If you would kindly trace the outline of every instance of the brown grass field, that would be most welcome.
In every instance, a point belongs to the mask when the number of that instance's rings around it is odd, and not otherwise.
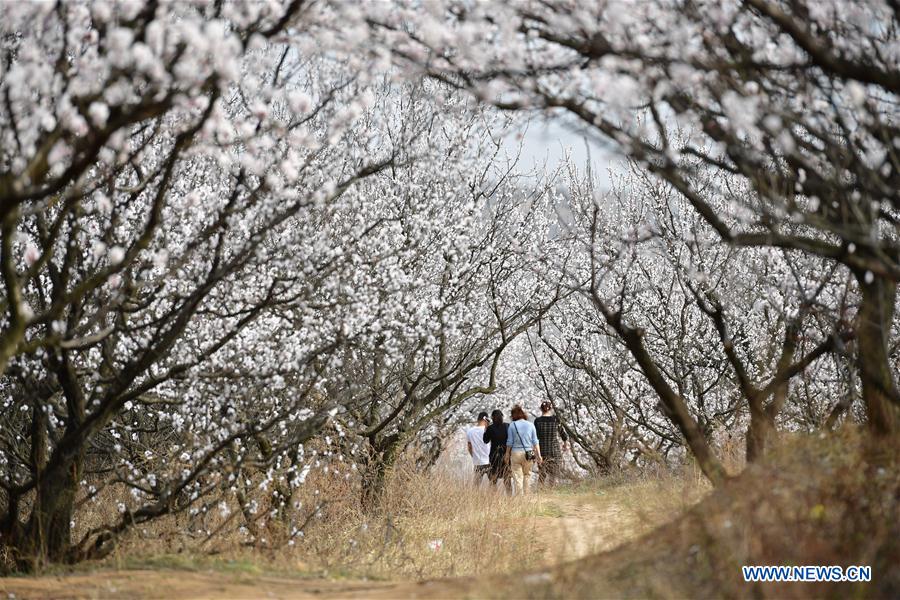
[[[465,486],[456,479],[404,470],[394,476],[378,516],[367,515],[350,501],[330,503],[297,544],[265,547],[243,545],[235,534],[220,534],[213,542],[177,530],[177,519],[126,539],[116,554],[102,563],[52,570],[39,576],[0,578],[0,588],[8,598],[502,598],[513,580],[532,598],[731,598],[900,598],[900,476],[897,446],[870,446],[852,429],[837,437],[787,439],[766,464],[753,466],[714,492],[688,467],[681,476],[625,474],[562,486],[523,500]],[[873,582],[854,584],[747,584],[741,579],[740,565],[872,565]],[[320,495],[340,493],[321,482]],[[271,541],[279,534],[271,523],[266,530]]]

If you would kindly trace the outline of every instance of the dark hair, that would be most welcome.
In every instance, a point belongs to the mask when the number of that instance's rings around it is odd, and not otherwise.
[[[549,401],[545,401],[541,403],[540,408],[541,412],[546,412],[550,411],[553,407],[553,403]]]
[[[478,415],[478,421],[487,420],[488,420],[488,413],[484,411],[480,411]]]
[[[491,412],[492,421],[495,425],[499,425],[503,424],[503,415],[502,410],[496,409]]]
[[[513,421],[527,419],[527,415],[520,405],[515,405],[511,412],[511,417]]]

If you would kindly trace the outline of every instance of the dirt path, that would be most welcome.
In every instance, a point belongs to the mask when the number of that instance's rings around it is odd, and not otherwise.
[[[547,542],[546,561],[551,564],[577,559],[594,553],[609,550],[638,535],[642,530],[636,517],[616,502],[596,502],[581,496],[568,497],[564,496],[553,496],[541,499],[544,506],[544,513],[557,513],[559,516],[543,516],[536,518],[536,533]]]
[[[443,579],[418,582],[382,582],[358,580],[326,580],[215,572],[202,572],[158,569],[154,570],[103,570],[91,573],[34,578],[0,578],[0,599],[27,598],[31,599],[142,598],[191,598],[202,599],[287,598],[306,599],[367,598],[377,600],[404,598],[447,598],[471,596],[476,588],[468,578]],[[536,499],[535,533],[542,541],[545,563],[549,566],[613,548],[646,530],[639,519],[614,493],[607,498],[586,494],[560,494],[543,495]]]
[[[309,598],[338,597],[342,594],[357,594],[389,585],[367,582],[349,582],[318,580],[305,580],[297,578],[226,574],[218,572],[195,572],[164,569],[160,570],[129,570],[109,571],[53,577],[0,579],[0,589],[5,595],[0,598],[51,598],[55,599],[110,598],[185,598],[208,599],[232,598],[237,599],[264,598]]]

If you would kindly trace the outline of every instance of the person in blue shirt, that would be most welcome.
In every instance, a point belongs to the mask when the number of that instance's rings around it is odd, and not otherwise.
[[[508,427],[505,459],[505,463],[510,466],[512,477],[515,483],[514,495],[518,494],[527,495],[529,491],[532,467],[536,462],[539,466],[542,461],[536,430],[533,424],[528,421],[525,413],[521,406],[517,405],[512,408],[511,416],[512,420]]]

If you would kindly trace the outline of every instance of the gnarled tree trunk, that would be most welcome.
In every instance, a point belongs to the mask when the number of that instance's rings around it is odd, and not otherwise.
[[[49,469],[43,473],[37,485],[34,505],[30,517],[18,546],[20,556],[19,563],[20,568],[32,571],[47,563],[68,561],[71,548],[71,524],[74,513],[75,499],[83,465],[83,454],[79,453],[72,461]]]
[[[768,440],[773,434],[775,429],[774,422],[769,416],[763,406],[759,405],[755,406],[751,402],[750,409],[750,423],[747,431],[746,444],[746,459],[748,463],[759,462],[765,455]]]
[[[362,505],[364,510],[368,512],[374,511],[378,506],[383,495],[388,477],[399,456],[401,448],[399,436],[394,434],[380,440],[369,440],[368,451],[362,485]]]
[[[895,283],[877,277],[873,278],[871,273],[856,273],[862,298],[857,318],[858,366],[862,387],[862,396],[866,406],[869,427],[876,434],[885,435],[895,432],[900,428],[900,400],[894,374],[895,368],[890,361],[888,340],[895,310],[897,287]]]

